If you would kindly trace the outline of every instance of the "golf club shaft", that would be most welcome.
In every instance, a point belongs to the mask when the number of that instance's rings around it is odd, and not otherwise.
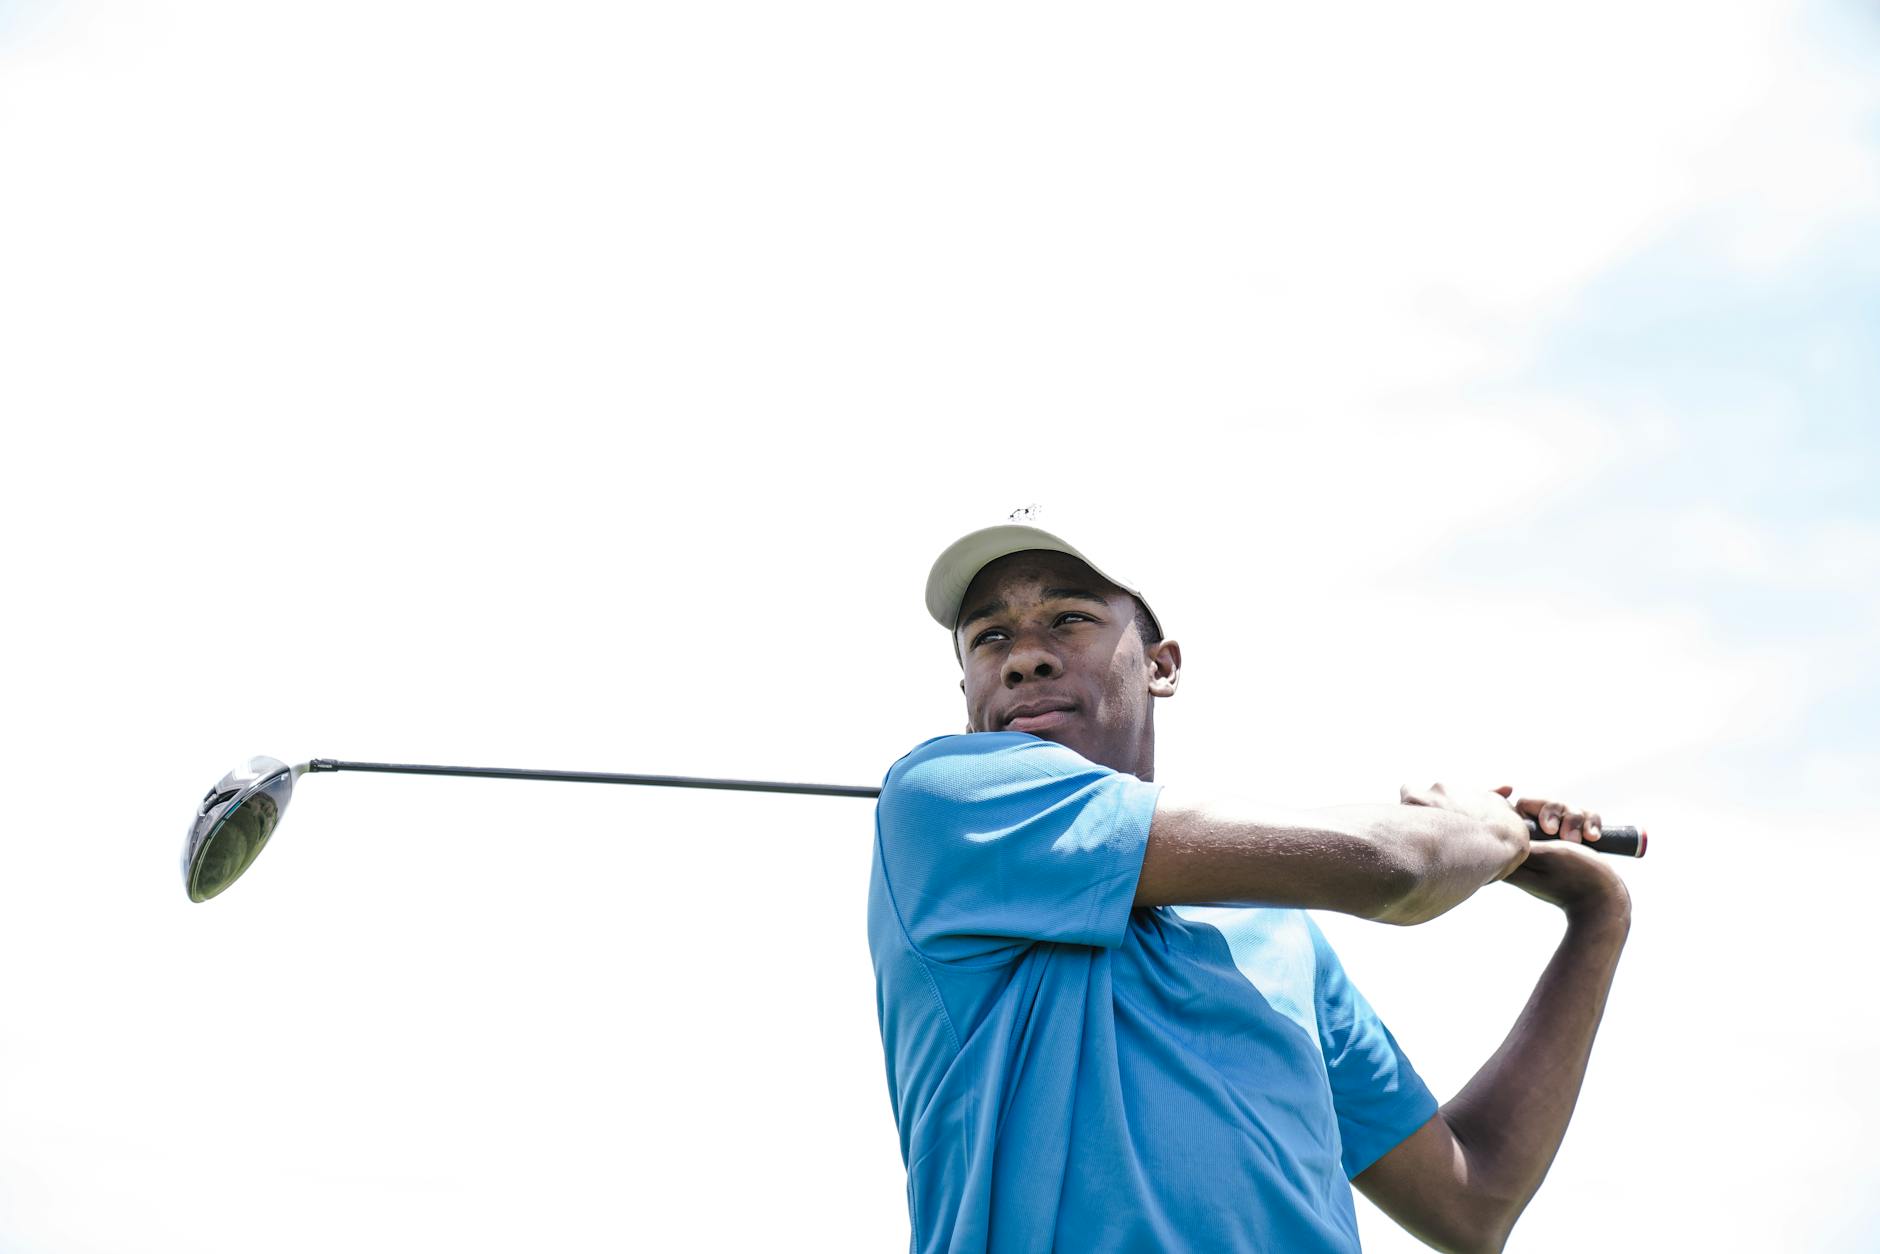
[[[316,758],[307,765],[309,773],[344,771],[525,780],[639,785],[866,798],[878,798],[880,790],[876,787],[659,775],[355,762]],[[1589,850],[1621,856],[1643,857],[1647,840],[1634,826],[1604,826],[1600,841],[1583,845]],[[1556,840],[1542,831],[1531,817],[1526,820],[1532,840]]]
[[[872,787],[658,775],[377,763],[314,759],[308,765],[309,773],[345,771],[589,783],[624,784],[867,798],[878,797],[880,789]]]

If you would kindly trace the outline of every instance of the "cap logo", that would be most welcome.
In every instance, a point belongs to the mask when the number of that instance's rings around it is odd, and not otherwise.
[[[1008,521],[1028,524],[1035,523],[1042,513],[1041,507],[1035,503],[1015,509],[1008,515]]]

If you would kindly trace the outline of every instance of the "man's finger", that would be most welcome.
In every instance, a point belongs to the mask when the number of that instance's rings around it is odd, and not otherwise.
[[[1599,813],[1588,811],[1585,818],[1585,840],[1595,842],[1599,839],[1601,829],[1601,822]]]
[[[1581,812],[1564,807],[1560,822],[1559,839],[1569,843],[1583,843],[1584,825],[1584,816]]]
[[[1533,818],[1543,833],[1549,836],[1559,836],[1562,818],[1566,809],[1563,803],[1536,798],[1523,798],[1515,802],[1516,810]]]

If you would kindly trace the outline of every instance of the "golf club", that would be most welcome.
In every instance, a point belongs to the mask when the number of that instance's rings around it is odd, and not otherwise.
[[[201,903],[221,893],[248,869],[278,826],[298,779],[305,774],[344,771],[591,783],[624,784],[867,798],[878,798],[880,789],[872,786],[830,785],[681,776],[353,762],[319,758],[293,766],[271,757],[257,756],[231,771],[204,795],[189,829],[182,858],[182,871],[189,900]],[[1632,827],[1604,826],[1600,840],[1585,847],[1603,853],[1642,858],[1646,848],[1646,833]],[[1533,840],[1557,839],[1542,833],[1533,819],[1527,819]]]

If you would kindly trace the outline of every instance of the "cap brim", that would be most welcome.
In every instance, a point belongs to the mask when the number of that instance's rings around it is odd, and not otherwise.
[[[1031,550],[1057,551],[1078,559],[1106,580],[1148,605],[1138,590],[1096,565],[1081,551],[1057,535],[1029,525],[1008,523],[985,528],[965,535],[946,548],[932,566],[926,585],[925,601],[930,615],[951,633],[956,628],[966,593],[976,575],[989,563],[1013,553]],[[1149,611],[1153,623],[1155,614]]]

